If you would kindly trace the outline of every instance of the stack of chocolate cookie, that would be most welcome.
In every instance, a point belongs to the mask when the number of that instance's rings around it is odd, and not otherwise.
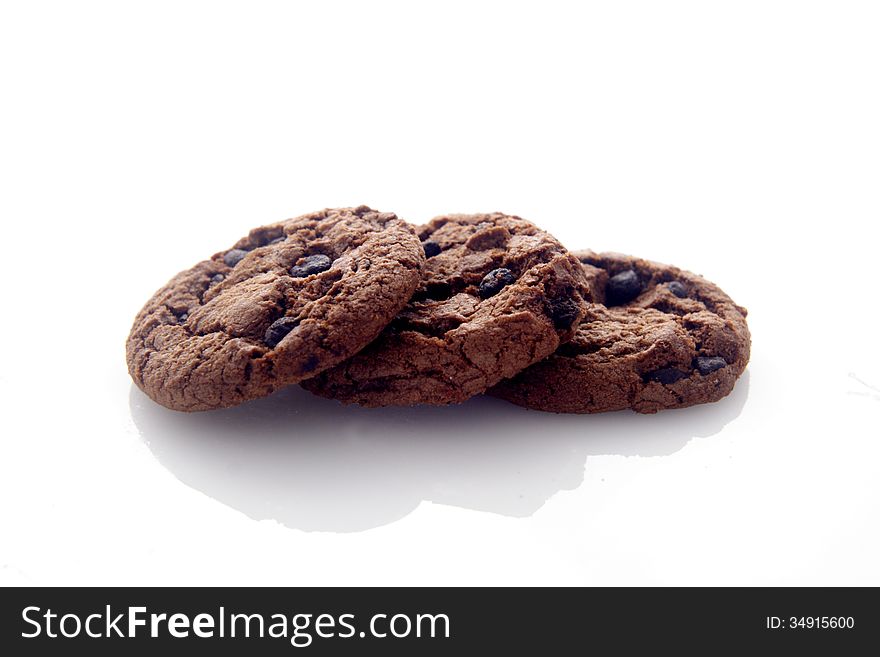
[[[298,382],[317,395],[368,406],[456,403],[485,392],[529,408],[556,412],[585,413],[629,409],[644,413],[714,401],[728,394],[747,365],[750,343],[745,311],[714,284],[678,268],[619,254],[567,251],[555,238],[522,218],[498,213],[442,216],[415,228],[394,215],[365,207],[329,209],[253,230],[231,248],[175,276],[148,301],[136,318],[127,342],[127,364],[134,382],[155,401],[174,410],[197,411],[232,406]]]

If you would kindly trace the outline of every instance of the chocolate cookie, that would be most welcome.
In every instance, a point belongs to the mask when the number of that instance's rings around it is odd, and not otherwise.
[[[592,295],[584,268],[553,237],[520,217],[497,214],[440,216],[417,230],[428,258],[423,279],[412,299],[374,343],[347,361],[302,384],[316,394],[366,406],[443,404],[463,401],[552,353],[561,343],[571,338]]]
[[[716,401],[728,395],[749,360],[750,336],[745,318],[747,310],[735,304],[721,289],[699,276],[674,267],[623,255],[610,253],[598,254],[587,251],[576,253],[591,279],[604,291],[605,305],[591,306],[572,341],[560,347],[554,355],[492,388],[491,394],[532,409],[570,413],[592,413],[630,408],[642,414]]]
[[[235,405],[246,400],[267,395],[283,385],[298,382],[340,362],[370,343],[405,304],[419,283],[425,259],[423,249],[410,226],[391,213],[381,213],[363,206],[352,209],[329,209],[255,229],[229,249],[175,276],[148,301],[135,320],[127,342],[127,361],[130,374],[138,386],[155,401],[170,408],[185,411],[205,410]]]

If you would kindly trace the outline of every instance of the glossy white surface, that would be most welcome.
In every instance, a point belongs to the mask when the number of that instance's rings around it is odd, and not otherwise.
[[[878,9],[870,3],[742,3],[713,9],[704,3],[533,3],[447,3],[432,12],[415,4],[155,3],[139,6],[89,2],[4,5],[0,15],[3,103],[0,107],[3,322],[0,584],[880,584],[880,367],[876,274],[880,132]],[[482,397],[455,408],[349,409],[293,388],[235,409],[189,416],[160,409],[131,385],[124,364],[124,341],[132,318],[147,297],[173,273],[230,244],[252,226],[322,207],[367,203],[419,222],[445,211],[506,210],[535,220],[573,248],[625,251],[692,269],[715,281],[750,310],[753,362],[731,396],[717,404],[649,416],[621,413],[584,417],[535,413]]]

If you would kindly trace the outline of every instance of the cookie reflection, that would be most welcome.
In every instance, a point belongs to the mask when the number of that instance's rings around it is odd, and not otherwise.
[[[158,406],[133,385],[130,394],[131,415],[142,438],[159,462],[182,482],[257,520],[272,519],[289,527],[307,531],[355,532],[387,524],[404,517],[424,501],[518,517],[530,516],[558,491],[575,489],[582,483],[588,455],[663,456],[681,449],[691,438],[712,436],[740,413],[748,393],[748,372],[728,398],[714,404],[644,416],[627,411],[591,416],[561,415],[529,411],[497,399],[478,397],[458,406],[369,409],[350,407],[316,397],[296,386],[234,408],[195,414],[177,413]]]

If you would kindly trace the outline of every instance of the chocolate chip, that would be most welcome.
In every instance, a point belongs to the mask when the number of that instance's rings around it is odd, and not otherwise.
[[[299,264],[290,268],[290,275],[294,278],[302,278],[328,270],[331,267],[332,261],[327,255],[321,254],[316,254],[307,257]]]
[[[218,273],[214,275],[213,275],[211,279],[212,283],[215,284],[222,282],[225,278],[223,274]]]
[[[549,302],[549,313],[556,329],[563,330],[569,329],[580,316],[581,308],[579,304],[572,298],[563,297],[555,299]]]
[[[667,286],[670,292],[679,298],[686,298],[688,295],[687,291],[683,284],[678,281],[670,281]]]
[[[271,324],[266,331],[264,341],[270,347],[274,347],[289,333],[300,324],[298,319],[291,317],[282,317]]]
[[[239,262],[247,255],[247,251],[240,249],[232,249],[223,256],[223,260],[226,265],[230,267],[233,267]]]
[[[514,283],[516,279],[511,271],[505,268],[499,268],[489,272],[482,280],[479,286],[479,296],[484,299],[494,296],[506,286]]]
[[[429,240],[422,243],[422,244],[426,258],[430,258],[439,254],[442,250],[439,244],[433,241]]]
[[[665,368],[659,369],[645,375],[645,380],[658,382],[665,385],[674,383],[689,376],[688,373],[673,367],[669,367]]]
[[[178,317],[179,323],[185,323],[188,318],[188,314],[189,313],[185,312]]]
[[[606,288],[606,305],[611,306],[623,304],[636,298],[641,292],[642,286],[638,276],[634,270],[630,269],[619,273],[611,277],[608,281]]]
[[[720,357],[698,357],[694,359],[693,366],[698,370],[701,375],[706,375],[711,373],[724,367],[728,364],[724,358]]]
[[[310,372],[314,371],[317,367],[320,361],[318,357],[314,355],[310,355],[306,360],[302,367],[302,372]]]

